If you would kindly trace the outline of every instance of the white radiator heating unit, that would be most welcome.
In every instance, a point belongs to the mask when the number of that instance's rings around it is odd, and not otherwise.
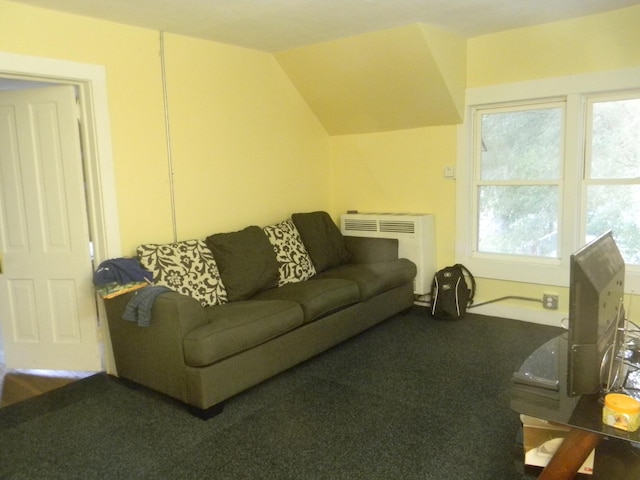
[[[417,265],[417,274],[414,283],[414,295],[424,295],[430,292],[431,285],[436,269],[436,259],[434,217],[430,214],[376,213],[350,213],[341,215],[341,231],[343,235],[348,236],[398,239],[399,251],[399,257],[409,259]]]

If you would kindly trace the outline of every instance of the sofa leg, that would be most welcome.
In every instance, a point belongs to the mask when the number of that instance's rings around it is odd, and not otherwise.
[[[222,402],[204,409],[189,405],[188,408],[191,414],[203,420],[208,420],[222,413],[224,407],[224,403]]]

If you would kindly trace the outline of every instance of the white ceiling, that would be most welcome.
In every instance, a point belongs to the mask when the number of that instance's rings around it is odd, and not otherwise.
[[[123,23],[161,31],[187,35],[269,52],[282,51],[330,40],[417,23],[423,23],[442,28],[467,38],[506,30],[609,11],[640,4],[640,0],[13,0],[20,3]]]

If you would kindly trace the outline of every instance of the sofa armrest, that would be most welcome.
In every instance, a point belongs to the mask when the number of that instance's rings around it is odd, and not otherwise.
[[[345,242],[351,257],[351,263],[372,263],[393,261],[398,259],[398,239],[344,236]]]
[[[172,322],[177,327],[181,337],[206,322],[204,309],[198,301],[188,296],[172,291],[161,294],[157,296],[154,302],[152,310],[151,326],[159,324],[161,325],[165,322]],[[121,320],[127,305],[136,292],[131,292],[124,295],[121,295],[104,301],[109,320],[114,319],[120,320],[126,323],[132,323]],[[143,329],[149,327],[138,327]]]
[[[135,323],[122,319],[125,308],[134,293],[125,294],[105,301],[110,336],[118,376],[122,377],[166,394],[183,401],[187,400],[186,383],[186,372],[184,360],[183,339],[188,332],[206,323],[205,309],[197,300],[175,292],[167,292],[158,296],[153,305],[150,324],[147,328],[139,326]]]

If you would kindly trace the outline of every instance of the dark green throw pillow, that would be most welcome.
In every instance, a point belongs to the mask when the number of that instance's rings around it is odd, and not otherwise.
[[[240,231],[236,232],[214,234],[206,238],[206,243],[212,253],[218,267],[219,272],[226,289],[229,301],[246,300],[259,292],[277,286],[279,277],[279,267],[274,250],[263,230],[257,226],[250,226]]]
[[[349,256],[344,239],[339,229],[327,212],[321,211],[306,213],[297,213],[292,215],[292,219],[313,262],[317,273],[348,262]]]

